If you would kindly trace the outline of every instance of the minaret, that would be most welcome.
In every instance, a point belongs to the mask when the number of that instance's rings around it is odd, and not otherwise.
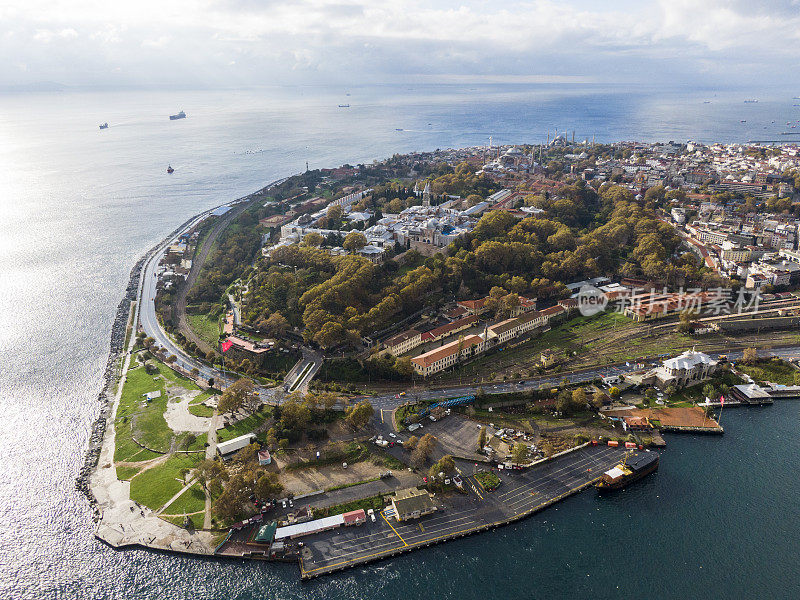
[[[426,181],[426,184],[423,193],[423,206],[426,207],[430,207],[430,198],[431,194],[430,185],[429,181]]]

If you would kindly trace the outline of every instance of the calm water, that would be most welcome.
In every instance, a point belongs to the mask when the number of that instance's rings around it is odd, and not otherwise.
[[[731,410],[724,415],[725,438],[672,437],[659,474],[620,494],[602,499],[589,491],[518,525],[302,585],[293,566],[191,559],[138,551],[114,552],[93,539],[90,511],[73,486],[98,408],[96,402],[114,311],[138,257],[193,213],[254,191],[269,181],[306,168],[370,161],[398,152],[485,143],[491,134],[497,144],[543,140],[549,130],[576,130],[576,138],[732,141],[775,136],[800,110],[792,106],[792,92],[688,93],[653,90],[617,92],[587,87],[407,87],[363,89],[294,88],[241,92],[155,92],[0,95],[0,454],[0,596],[7,598],[398,598],[575,597],[728,598],[751,597],[794,598],[800,593],[796,555],[800,538],[800,484],[796,475],[798,404],[786,403],[762,410]],[[184,108],[187,119],[170,123],[165,116]],[[743,104],[742,99],[756,95],[759,104]],[[171,177],[164,173],[168,163],[177,169]]]

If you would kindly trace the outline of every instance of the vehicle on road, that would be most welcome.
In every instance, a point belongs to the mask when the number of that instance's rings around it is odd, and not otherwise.
[[[397,438],[397,435],[395,433],[391,432],[388,435],[393,438]]]

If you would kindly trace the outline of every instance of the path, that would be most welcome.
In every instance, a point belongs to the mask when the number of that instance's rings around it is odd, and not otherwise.
[[[130,498],[130,482],[117,480],[114,458],[116,432],[114,424],[131,359],[131,351],[135,342],[135,336],[131,336],[126,352],[120,380],[109,415],[98,464],[90,479],[91,489],[97,501],[101,516],[95,534],[97,538],[116,548],[137,545],[164,550],[198,554],[213,554],[215,545],[213,533],[205,532],[191,532],[160,519],[150,510],[139,505]],[[148,462],[151,468],[156,463],[156,459]],[[136,303],[136,314],[141,303]]]
[[[213,416],[210,418],[209,427],[207,438],[206,459],[213,459],[216,453],[217,439],[218,410],[215,408]],[[207,489],[204,489],[205,495],[205,504],[204,529],[211,529],[212,525],[211,506],[211,497]]]
[[[196,483],[197,479],[193,478],[190,482],[184,485],[184,487],[171,498],[159,509],[155,513],[157,516],[162,514],[167,507],[168,507]]]

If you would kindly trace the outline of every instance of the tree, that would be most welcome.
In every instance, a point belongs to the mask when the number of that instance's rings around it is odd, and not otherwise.
[[[479,195],[475,194],[471,194],[466,197],[466,200],[468,207],[472,207],[482,202],[482,198]]]
[[[236,462],[245,464],[257,461],[257,457],[260,446],[256,443],[251,443],[240,450],[234,455],[234,459]]]
[[[362,401],[346,409],[346,422],[355,430],[361,429],[367,425],[374,414],[374,410],[370,402],[366,400],[362,400]]]
[[[583,388],[579,387],[572,391],[572,404],[571,408],[574,410],[581,410],[585,408],[587,404],[587,397],[585,392]]]
[[[523,443],[519,442],[514,445],[512,452],[512,462],[518,464],[523,464],[528,462],[528,458],[530,450],[528,446]]]
[[[302,244],[309,246],[318,247],[322,245],[324,241],[323,237],[320,233],[314,232],[310,232],[303,237]]]
[[[208,384],[209,388],[213,388],[215,381],[213,377],[210,377],[208,380]]]
[[[266,442],[268,449],[273,450],[277,447],[278,443],[277,434],[277,430],[273,427],[268,430],[266,438]]]
[[[711,400],[715,399],[718,396],[716,388],[711,384],[709,383],[704,385],[702,391],[705,397]]]
[[[217,460],[206,459],[197,466],[194,472],[198,481],[204,489],[209,492],[219,492],[221,489],[221,484],[228,480],[228,473],[224,464]]]
[[[269,316],[266,320],[261,323],[262,327],[261,328],[268,334],[274,337],[281,337],[289,330],[289,322],[281,313],[276,311]]]
[[[187,450],[196,442],[197,438],[193,433],[188,433],[182,441],[180,445],[183,450]]]
[[[427,461],[435,446],[436,438],[430,434],[424,434],[419,440],[412,454],[411,461],[413,466],[418,467],[422,466]]]
[[[168,364],[172,364],[176,362],[177,360],[177,356],[175,355],[169,355],[166,360],[167,365]]]
[[[486,445],[486,438],[487,436],[486,431],[486,427],[482,426],[479,433],[478,444],[478,451],[481,451]]]
[[[758,359],[758,354],[756,348],[746,348],[743,353],[742,361],[747,364],[751,364],[755,363]]]
[[[601,409],[609,397],[605,393],[600,390],[598,390],[593,394],[591,403],[593,408],[597,410]]]
[[[228,413],[243,409],[253,412],[260,404],[260,399],[256,391],[253,381],[247,378],[241,378],[228,387],[223,393],[219,401],[218,406],[220,413]]]
[[[143,348],[149,349],[153,346],[155,342],[154,338],[150,337],[146,337],[141,344],[145,347]]]
[[[677,331],[681,333],[688,333],[692,332],[694,328],[693,321],[696,318],[697,314],[695,311],[687,309],[680,313],[679,322],[677,326]]]
[[[344,250],[352,251],[358,251],[367,245],[367,240],[363,233],[356,231],[350,231],[345,238],[343,245]]]
[[[286,428],[298,431],[303,431],[311,420],[312,416],[311,412],[307,405],[298,401],[296,397],[290,397],[286,402],[281,405],[280,416],[281,421]]]
[[[257,498],[262,501],[275,498],[283,491],[283,486],[280,482],[277,473],[266,473],[257,479],[254,492]]]
[[[214,503],[213,508],[215,515],[225,521],[232,521],[242,514],[242,510],[244,503],[254,491],[254,485],[253,478],[248,476],[244,473],[237,473],[231,477],[221,493]]]
[[[572,402],[572,394],[567,390],[562,390],[557,397],[555,405],[557,411],[564,414],[569,413]]]
[[[199,375],[199,370],[197,367],[193,367],[190,372],[192,376],[192,377],[197,378]]]
[[[434,479],[438,478],[440,473],[442,473],[446,476],[455,470],[455,465],[453,457],[450,455],[445,455],[437,462],[432,465],[429,470],[429,476]]]
[[[341,222],[343,215],[343,208],[339,205],[333,205],[327,208],[326,216],[335,223]]]
[[[612,386],[609,391],[609,394],[613,400],[619,398],[620,394],[620,390],[617,386]]]
[[[407,450],[414,450],[418,444],[419,438],[413,435],[407,439],[403,444],[403,448]]]

